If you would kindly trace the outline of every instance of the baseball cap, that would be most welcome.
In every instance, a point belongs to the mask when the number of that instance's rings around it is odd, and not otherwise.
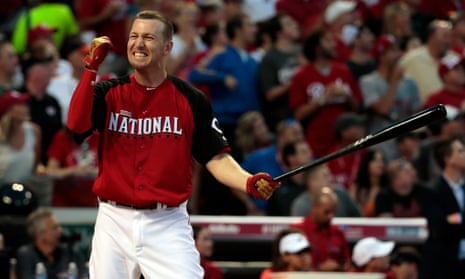
[[[441,78],[443,78],[446,73],[460,65],[465,66],[465,62],[464,57],[455,53],[448,53],[441,59],[438,67],[438,71]]]
[[[0,96],[0,117],[4,115],[11,107],[17,104],[21,104],[26,102],[30,99],[30,95],[26,94],[23,94],[17,91],[9,91]]]
[[[286,235],[280,240],[279,247],[279,252],[282,254],[287,253],[291,253],[293,254],[301,251],[305,249],[309,249],[310,245],[307,239],[303,234],[299,233],[291,233]]]
[[[325,22],[330,24],[334,22],[338,17],[345,13],[350,12],[354,10],[356,6],[356,2],[355,1],[343,0],[338,0],[333,2],[327,7],[325,11],[324,18]]]
[[[394,36],[390,34],[383,34],[374,43],[372,51],[373,57],[377,58],[383,54],[388,50],[394,46],[396,45],[396,40]]]
[[[59,29],[46,26],[48,25],[43,24],[39,24],[28,31],[28,44],[34,44],[37,40],[42,39],[46,39],[51,38],[51,36]]]
[[[367,237],[358,241],[353,248],[352,259],[355,264],[360,267],[365,266],[371,259],[379,257],[383,257],[389,255],[393,251],[395,243],[392,241],[388,241],[384,242],[374,237]]]

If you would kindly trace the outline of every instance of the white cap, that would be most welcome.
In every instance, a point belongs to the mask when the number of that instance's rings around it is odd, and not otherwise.
[[[280,254],[289,253],[296,253],[308,248],[310,248],[310,245],[307,239],[303,234],[299,233],[291,233],[289,234],[284,236],[280,241],[279,246],[279,250]]]
[[[356,6],[356,2],[355,1],[343,0],[338,0],[333,2],[326,8],[324,16],[325,22],[330,24],[331,23],[335,20],[341,15],[345,13],[350,12],[354,10]]]
[[[379,257],[383,257],[389,255],[393,250],[395,243],[392,241],[383,242],[374,237],[367,237],[362,239],[357,242],[353,249],[352,258],[353,262],[358,266],[361,267],[367,264],[371,259]]]

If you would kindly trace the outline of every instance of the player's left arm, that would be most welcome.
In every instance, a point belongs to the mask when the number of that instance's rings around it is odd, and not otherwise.
[[[254,197],[258,199],[269,199],[276,188],[280,186],[279,182],[273,180],[269,174],[265,173],[258,173],[253,175],[244,170],[234,159],[232,156],[227,153],[222,153],[215,156],[207,162],[206,167],[209,172],[221,183],[230,187],[236,189],[246,192]]]

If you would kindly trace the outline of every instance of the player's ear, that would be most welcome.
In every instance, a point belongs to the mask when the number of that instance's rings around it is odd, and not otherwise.
[[[168,56],[170,53],[173,47],[173,41],[171,40],[167,42],[165,42],[164,47],[163,55]]]

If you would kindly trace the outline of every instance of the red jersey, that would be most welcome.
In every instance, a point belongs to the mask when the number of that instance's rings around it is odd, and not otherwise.
[[[315,98],[317,99],[326,91],[326,86],[335,82],[339,82],[348,87],[353,97],[360,102],[362,98],[360,90],[354,78],[348,68],[344,64],[336,62],[332,62],[330,72],[325,76],[317,70],[311,62],[305,65],[296,73],[291,82],[289,94],[289,101],[291,109],[295,111],[299,107],[306,104]],[[337,144],[335,128],[335,124],[339,116],[349,110],[348,103],[349,101],[347,97],[342,97],[337,99],[332,99],[322,106],[316,111],[306,120],[307,126],[305,127],[306,137],[309,144],[316,157],[321,157],[329,153],[329,149]]]
[[[449,105],[454,107],[458,109],[461,109],[465,100],[465,90],[461,90],[460,92],[452,92],[446,89],[441,90],[433,93],[429,95],[425,102],[424,107],[424,108],[428,108],[432,106],[440,104]]]
[[[63,129],[56,133],[48,150],[48,157],[55,159],[59,162],[61,167],[65,168],[79,165],[83,165],[96,167],[98,159],[98,134],[94,133],[81,144],[75,143],[70,133]],[[94,181],[94,177],[84,177],[71,176],[61,179],[54,179],[54,185],[52,203],[53,206],[67,207],[70,206],[87,206],[94,207],[98,205],[97,198],[93,193],[92,188]]]
[[[204,275],[203,279],[223,279],[224,277],[224,275],[222,269],[218,266],[212,262],[204,259],[202,259],[201,262],[201,266],[203,267],[204,271]]]
[[[99,173],[94,186],[94,191],[100,198],[137,206],[145,206],[159,202],[175,207],[187,200],[192,190],[192,155],[200,164],[206,164],[213,156],[228,149],[228,144],[219,127],[210,104],[205,95],[185,82],[173,76],[168,76],[162,84],[155,88],[150,88],[139,85],[132,76],[98,82],[95,86],[92,111],[92,128],[100,131]],[[80,107],[71,107],[68,119],[72,124],[77,121],[73,111],[86,111],[85,102]],[[81,97],[89,93],[79,87],[74,94]],[[84,80],[91,76],[89,71]]]
[[[333,175],[334,181],[336,184],[344,186],[347,190],[354,181],[357,175],[362,157],[366,151],[364,150],[360,150],[334,159],[329,161],[327,165]],[[334,152],[343,148],[340,144],[338,144],[329,150],[330,153]]]
[[[291,227],[294,227],[304,232],[311,246],[312,263],[318,270],[318,266],[326,261],[326,260],[331,259],[342,265],[346,263],[350,263],[351,261],[350,249],[344,233],[338,226],[331,225],[327,228],[318,228],[313,221],[311,215],[307,215],[304,219],[303,222],[291,225]]]

